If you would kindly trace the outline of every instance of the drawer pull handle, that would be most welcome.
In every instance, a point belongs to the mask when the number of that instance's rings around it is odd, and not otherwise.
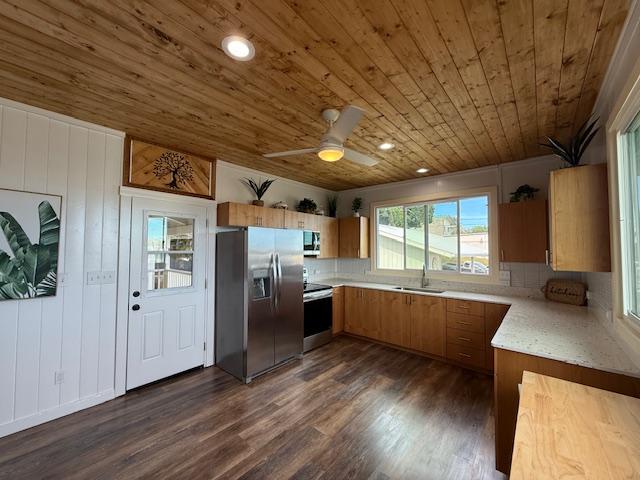
[[[465,325],[472,325],[472,323],[470,322],[457,321],[458,324]]]
[[[459,308],[464,309],[468,309],[471,307],[463,305],[459,305]]]
[[[469,342],[473,341],[469,338],[463,337],[458,337],[458,339],[464,341]]]
[[[471,355],[463,353],[458,353],[459,356],[466,358],[471,358]]]

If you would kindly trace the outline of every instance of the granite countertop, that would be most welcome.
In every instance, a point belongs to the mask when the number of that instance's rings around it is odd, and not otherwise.
[[[491,343],[493,347],[541,357],[586,367],[640,378],[640,367],[636,366],[615,339],[598,319],[588,308],[552,302],[546,300],[455,291],[446,291],[442,293],[405,292],[407,293],[502,304],[511,306]],[[337,279],[324,279],[322,282],[334,286],[348,286],[393,291],[397,291],[393,285]]]

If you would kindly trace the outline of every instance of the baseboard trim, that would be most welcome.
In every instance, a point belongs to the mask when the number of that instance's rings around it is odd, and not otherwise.
[[[47,410],[0,425],[0,438],[47,422],[105,402],[116,397],[113,388],[98,394],[83,398],[73,402],[62,405],[58,407]]]

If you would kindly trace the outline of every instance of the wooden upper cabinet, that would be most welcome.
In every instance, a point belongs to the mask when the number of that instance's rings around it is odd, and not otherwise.
[[[499,229],[500,261],[507,262],[546,263],[548,243],[548,223],[547,204],[546,200],[533,200],[522,202],[499,204]]]
[[[335,218],[319,216],[317,220],[318,220],[320,236],[320,253],[318,258],[337,258],[339,254],[339,221]]]
[[[410,295],[410,302],[411,303],[410,310],[411,348],[420,351],[433,355],[444,357],[445,353],[446,331],[446,303],[445,299],[423,295]]]
[[[611,271],[609,228],[609,210],[607,164],[596,164],[551,171],[549,188],[550,202],[550,216],[551,260],[552,268],[559,271],[606,272]]]
[[[319,231],[319,219],[323,218],[316,215],[287,210],[285,212],[284,228],[291,229],[295,229],[313,231]]]
[[[339,257],[344,258],[369,258],[369,219],[365,217],[348,217],[339,219]]]
[[[218,205],[217,210],[217,222],[218,226],[233,226],[244,227],[253,226],[277,228],[283,228],[285,215],[284,210],[230,202],[226,202]]]

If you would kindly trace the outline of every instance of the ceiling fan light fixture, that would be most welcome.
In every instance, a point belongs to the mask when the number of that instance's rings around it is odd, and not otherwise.
[[[388,142],[384,142],[379,145],[378,144],[378,149],[385,151],[387,151],[392,149],[396,146],[392,143]]]
[[[420,174],[424,174],[428,172],[429,170],[429,169],[422,167],[424,168],[420,168],[415,171]]]
[[[319,158],[325,161],[330,162],[334,162],[340,160],[344,155],[344,149],[339,147],[325,147],[317,152]]]
[[[240,36],[233,35],[225,37],[222,41],[222,49],[228,56],[236,60],[243,61],[250,61],[255,55],[255,49],[252,43],[247,39]]]

